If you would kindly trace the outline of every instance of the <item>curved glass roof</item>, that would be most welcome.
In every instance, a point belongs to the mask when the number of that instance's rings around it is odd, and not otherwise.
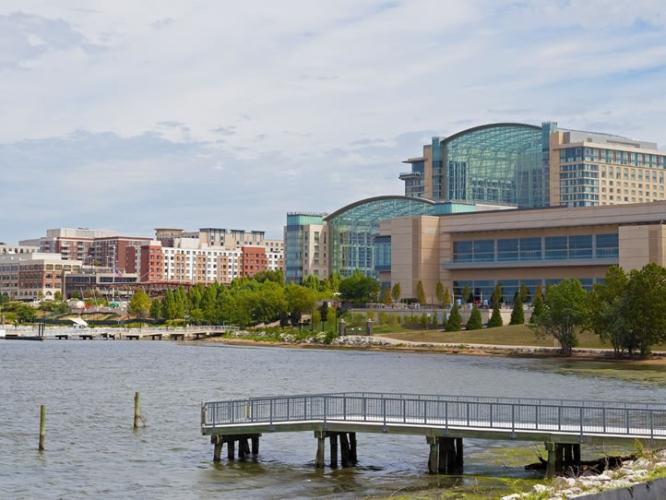
[[[501,123],[477,127],[463,131],[441,141],[442,153],[442,170],[446,199],[455,201],[515,204],[526,207],[541,206],[544,200],[544,161],[542,141],[542,127],[516,123]]]
[[[403,216],[426,215],[433,214],[435,203],[430,200],[400,196],[381,196],[362,200],[343,207],[325,218],[328,224],[329,230],[331,272],[338,272],[344,276],[350,275],[354,270],[358,269],[370,276],[375,276],[374,255],[374,238],[379,230],[379,225],[381,221]]]

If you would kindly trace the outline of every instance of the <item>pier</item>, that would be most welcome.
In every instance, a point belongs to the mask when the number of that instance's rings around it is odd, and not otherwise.
[[[544,443],[548,454],[547,475],[551,476],[580,467],[580,448],[584,444],[639,441],[650,448],[666,442],[666,404],[635,402],[598,401],[405,394],[355,393],[295,395],[206,402],[201,406],[201,430],[203,435],[209,435],[214,446],[214,460],[219,461],[222,443],[241,442],[249,436],[256,440],[258,450],[260,436],[276,432],[312,432],[316,442],[314,466],[325,467],[325,440],[329,439],[330,467],[337,467],[340,450],[340,465],[350,467],[358,462],[357,433],[407,434],[425,437],[429,473],[461,474],[464,462],[464,439],[540,441]],[[371,455],[371,444],[367,443],[365,450]],[[233,451],[229,451],[229,458],[233,460]]]
[[[123,328],[96,327],[92,328],[54,327],[45,328],[42,325],[39,329],[31,328],[12,328],[4,338],[11,340],[68,340],[72,339],[83,340],[143,340],[160,341],[164,339],[177,341],[196,340],[222,335],[230,331],[238,330],[233,326],[193,326],[181,328]]]

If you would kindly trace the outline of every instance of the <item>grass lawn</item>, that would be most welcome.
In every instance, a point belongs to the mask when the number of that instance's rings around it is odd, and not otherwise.
[[[554,347],[553,339],[549,337],[539,337],[526,325],[507,325],[501,327],[486,329],[455,332],[445,332],[438,330],[423,330],[403,332],[385,333],[384,336],[402,340],[421,342],[461,343],[482,344],[539,346]],[[585,332],[579,336],[579,347],[588,348],[613,348],[608,344],[603,344],[597,335]],[[654,346],[654,350],[666,350],[666,346]]]

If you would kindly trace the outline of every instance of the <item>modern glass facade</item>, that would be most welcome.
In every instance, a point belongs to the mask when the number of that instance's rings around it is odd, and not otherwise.
[[[542,129],[536,126],[517,124],[498,124],[479,127],[459,133],[442,141],[441,145],[444,168],[442,179],[445,189],[446,199],[454,201],[514,204],[523,207],[535,207],[544,205]]]
[[[489,239],[457,241],[453,245],[453,263],[459,263],[515,262],[548,260],[609,259],[617,259],[619,254],[618,233],[605,234],[571,235],[498,239]]]
[[[382,239],[375,241],[381,221],[403,216],[429,215],[433,213],[434,202],[428,200],[398,196],[384,196],[363,200],[345,207],[326,217],[329,232],[330,250],[330,272],[338,272],[343,276],[349,276],[357,269],[369,276],[376,276],[377,271],[375,263],[386,266],[388,253],[388,265],[390,269],[390,240]]]
[[[487,280],[457,280],[453,282],[453,292],[456,300],[463,300],[462,295],[466,287],[473,295],[475,301],[489,304],[493,293],[497,284],[501,285],[502,293],[502,302],[506,304],[512,304],[515,295],[523,284],[528,288],[528,294],[527,303],[530,303],[535,296],[536,288],[542,288],[559,283],[562,279],[517,279]],[[603,282],[603,279],[597,278],[580,278],[579,280],[584,288],[588,291],[592,290],[594,284]],[[468,300],[466,296],[464,300]]]
[[[305,240],[308,227],[313,225],[318,226],[323,225],[323,215],[291,213],[287,215],[287,224],[284,231],[285,251],[285,278],[288,283],[302,283],[304,276],[303,270],[306,260],[307,246]]]

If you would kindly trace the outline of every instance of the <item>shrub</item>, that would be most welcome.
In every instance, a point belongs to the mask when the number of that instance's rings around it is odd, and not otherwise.
[[[460,313],[459,308],[456,303],[452,308],[449,315],[448,319],[446,323],[446,331],[457,331],[461,330],[462,324],[462,319]]]
[[[503,321],[500,312],[499,305],[497,302],[493,308],[492,313],[487,325],[488,328],[499,327],[503,325]]]
[[[466,330],[475,330],[482,329],[483,325],[482,321],[481,314],[478,308],[474,305],[471,312],[469,319],[466,325]]]

